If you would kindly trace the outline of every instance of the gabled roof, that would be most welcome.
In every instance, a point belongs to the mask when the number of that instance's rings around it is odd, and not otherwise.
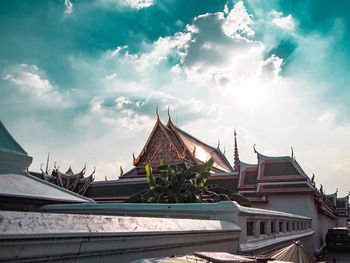
[[[304,171],[296,160],[295,158],[288,156],[281,156],[273,157],[264,155],[256,151],[255,147],[254,150],[258,157],[258,162],[259,164],[265,161],[274,160],[272,161],[280,160],[284,160],[291,163],[292,165],[301,176],[307,179],[310,179]]]
[[[173,132],[175,136],[183,146],[188,154],[193,158],[194,158],[196,162],[201,163],[205,162],[211,158],[214,160],[213,168],[215,168],[223,172],[232,172],[233,170],[232,166],[228,161],[224,154],[217,148],[212,147],[204,143],[186,132],[175,126],[172,122],[169,116],[169,120],[166,126],[168,128]]]
[[[160,129],[165,136],[168,140],[173,150],[175,150],[177,154],[180,159],[184,159],[186,155],[185,154],[185,150],[180,148],[178,143],[174,140],[173,135],[169,134],[169,129],[165,126],[163,124],[160,120],[158,115],[158,117],[156,123],[146,143],[138,157],[136,159],[133,154],[133,166],[137,166],[140,161],[141,157],[147,152],[147,148],[153,136],[157,129]]]
[[[186,160],[191,162],[194,164],[198,164],[203,163],[207,161],[211,158],[214,160],[213,169],[214,172],[232,172],[233,168],[226,158],[224,154],[218,149],[210,146],[206,144],[189,134],[175,126],[172,122],[170,116],[168,122],[165,127],[158,117],[156,123],[146,143],[138,157],[136,159],[133,155],[133,165],[136,166],[138,165],[142,156],[147,152],[149,144],[153,136],[158,129],[160,129],[170,143],[172,149],[176,151],[177,155],[180,159]]]
[[[0,122],[0,148],[4,150],[20,153],[26,155],[28,154],[11,135],[5,127],[1,121]]]

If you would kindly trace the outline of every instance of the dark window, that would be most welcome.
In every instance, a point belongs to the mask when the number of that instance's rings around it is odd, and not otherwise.
[[[271,233],[275,233],[275,228],[274,230],[275,222],[271,222]]]
[[[288,162],[280,162],[276,163],[269,163],[265,164],[264,172],[264,176],[281,176],[294,175],[298,175],[299,173],[293,165],[292,163]]]
[[[289,222],[286,222],[286,231],[289,232],[290,230],[289,224],[290,226]]]
[[[247,236],[251,236],[254,235],[253,230],[253,222],[249,221],[248,220],[246,224],[247,228]]]
[[[346,206],[346,201],[344,200],[337,200],[336,202],[336,206],[339,207],[345,208]]]
[[[245,171],[244,184],[247,185],[254,185],[256,184],[257,176],[257,171],[247,171],[246,173]]]
[[[297,184],[283,184],[267,185],[263,185],[263,189],[274,189],[283,188],[287,189],[294,188],[308,188],[308,186],[304,183],[301,183]]]
[[[265,234],[266,233],[265,230],[265,222],[260,222],[260,234]]]
[[[283,226],[283,223],[281,222],[279,222],[279,231],[282,232],[283,231],[283,227],[282,229]]]

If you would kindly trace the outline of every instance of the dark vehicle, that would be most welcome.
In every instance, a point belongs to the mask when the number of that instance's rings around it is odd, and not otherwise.
[[[341,250],[350,251],[350,230],[346,228],[342,228],[338,227],[339,228],[335,228],[329,229],[326,235],[326,242],[327,250]]]

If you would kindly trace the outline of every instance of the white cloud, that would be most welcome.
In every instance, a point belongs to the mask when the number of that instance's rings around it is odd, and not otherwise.
[[[154,3],[154,1],[152,0],[125,0],[126,4],[127,4],[131,7],[136,9],[140,9],[149,7],[153,5]]]
[[[128,7],[139,10],[145,8],[147,8],[153,5],[154,4],[154,0],[98,0],[98,2],[104,6],[110,7],[117,6]]]
[[[295,24],[294,19],[293,19],[291,14],[287,15],[289,16],[283,17],[277,17],[272,20],[272,24],[273,23],[277,26],[285,30],[293,30],[295,26]]]
[[[260,71],[258,72],[259,76],[268,80],[276,79],[278,77],[280,70],[281,72],[281,67],[283,63],[283,59],[282,59],[275,55],[272,55],[264,61],[260,63]]]
[[[107,80],[112,80],[118,77],[117,76],[117,75],[118,74],[114,73],[110,75],[106,75],[105,78]]]
[[[18,87],[23,94],[30,95],[32,100],[38,101],[45,106],[54,107],[58,106],[65,107],[69,106],[68,100],[64,100],[62,94],[51,84],[49,80],[45,78],[45,74],[35,65],[20,64],[8,69],[3,78],[3,79],[8,81]]]
[[[71,0],[65,0],[64,5],[65,3],[65,12],[63,13],[68,14],[72,14],[73,12],[73,4],[69,1]]]
[[[252,15],[249,15],[242,1],[237,2],[234,7],[231,11],[228,11],[227,6],[226,4],[225,12],[227,15],[222,26],[224,32],[229,36],[237,37],[241,37],[243,35],[250,36],[248,37],[254,36],[255,32],[252,30],[250,26],[254,24],[253,20],[252,19]]]

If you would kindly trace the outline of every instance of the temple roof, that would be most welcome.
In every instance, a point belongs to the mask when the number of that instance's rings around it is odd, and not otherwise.
[[[218,169],[224,172],[232,172],[233,170],[232,166],[228,161],[224,154],[221,152],[219,148],[215,148],[204,143],[203,142],[177,127],[169,120],[167,127],[172,130],[175,135],[180,139],[180,143],[182,143],[184,148],[185,149],[190,152],[197,162],[202,163],[200,162],[205,162],[211,158],[214,160],[213,167]]]
[[[224,154],[217,148],[212,147],[206,144],[184,131],[175,126],[172,122],[170,116],[168,122],[166,126],[161,122],[158,115],[156,123],[144,147],[141,152],[137,158],[134,157],[134,161],[133,162],[134,166],[138,165],[142,156],[147,152],[149,144],[153,136],[159,128],[165,136],[169,142],[171,149],[177,153],[178,158],[187,161],[197,164],[203,163],[207,161],[211,158],[214,160],[213,168],[214,172],[232,172],[233,168],[226,158]]]
[[[1,121],[0,122],[0,148],[4,150],[20,153],[26,155],[28,154],[11,135],[5,127]]]
[[[31,203],[31,200],[39,201],[43,203],[60,202],[78,203],[85,202],[94,202],[91,199],[83,197],[47,182],[30,175],[27,171],[32,159],[23,149],[10,134],[0,121],[0,200],[12,200],[13,198],[20,199],[27,203]]]
[[[37,178],[26,173],[21,174],[19,173],[11,173],[1,174],[0,172],[0,197],[10,197],[30,199],[42,200],[47,203],[50,203],[50,201],[59,202],[80,203],[87,202],[93,202],[93,200],[79,195],[60,187]]]

